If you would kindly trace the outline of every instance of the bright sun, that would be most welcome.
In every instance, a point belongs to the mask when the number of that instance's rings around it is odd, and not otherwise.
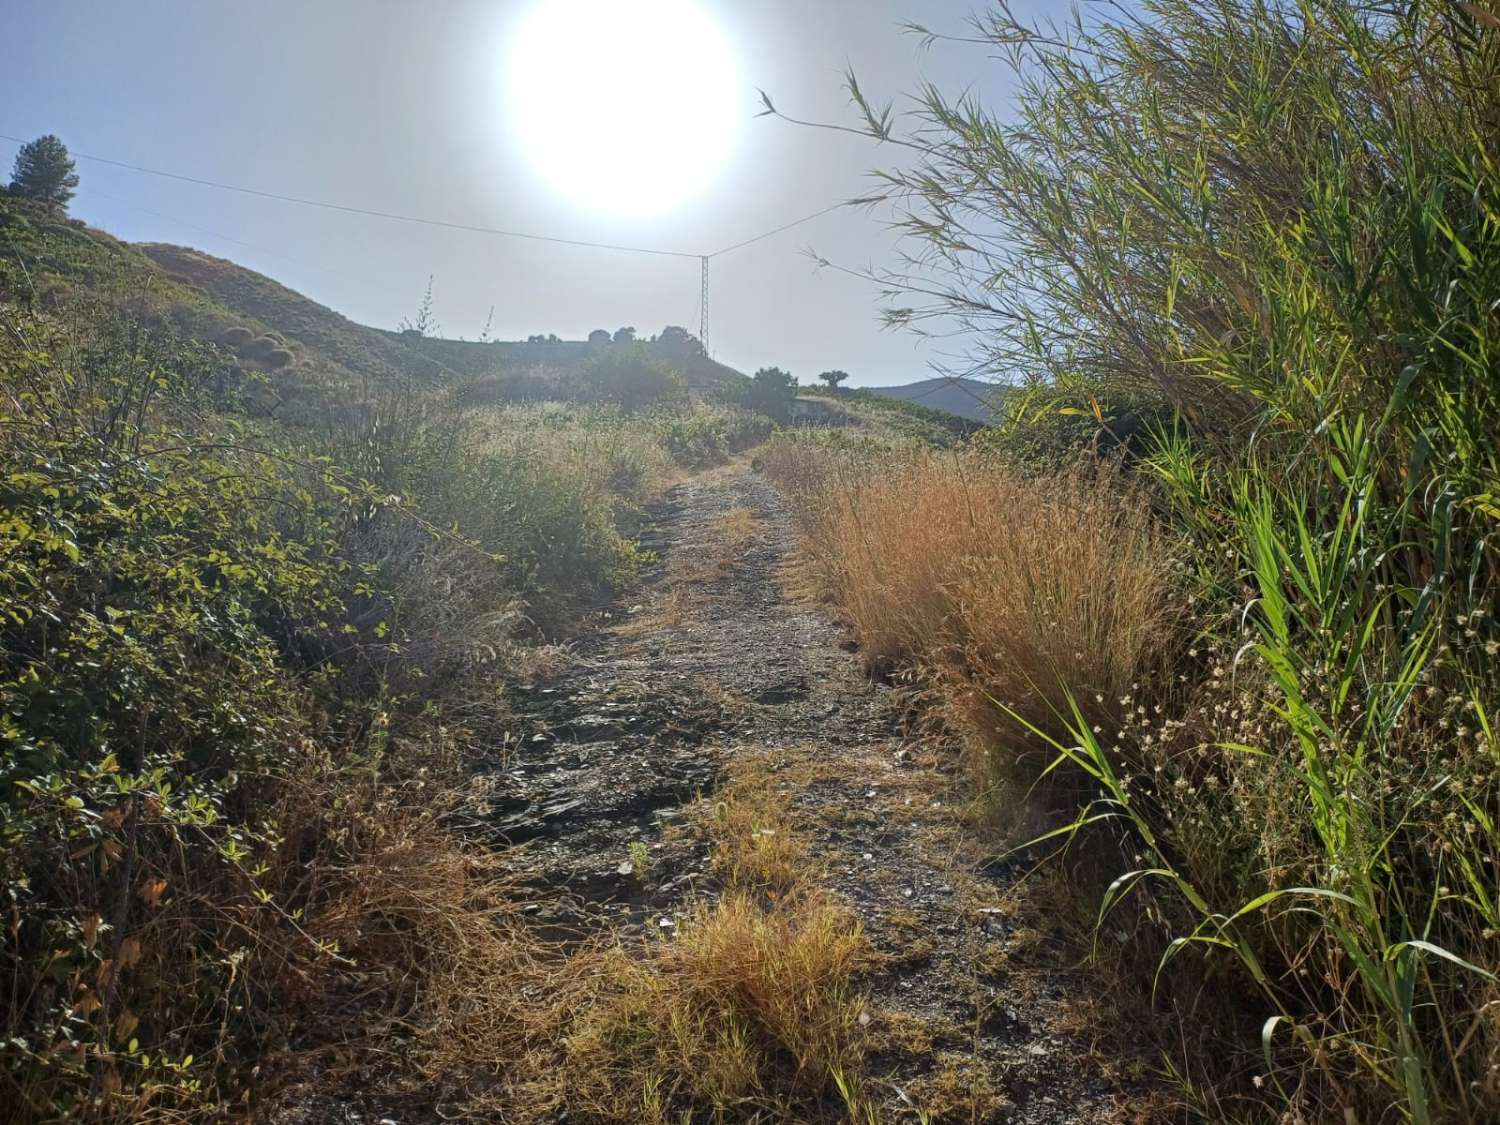
[[[721,30],[693,0],[537,0],[516,26],[509,53],[505,88],[511,128],[531,162],[560,191],[585,207],[621,215],[642,216],[669,210],[700,191],[723,168],[744,113],[735,57]]]

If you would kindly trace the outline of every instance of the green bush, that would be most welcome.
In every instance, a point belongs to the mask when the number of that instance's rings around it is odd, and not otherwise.
[[[340,545],[379,509],[317,468],[242,447],[229,427],[205,427],[216,379],[213,352],[144,335],[136,324],[98,315],[94,337],[77,347],[43,319],[7,317],[0,367],[7,387],[0,450],[0,874],[15,922],[0,949],[0,987],[17,1000],[4,1016],[6,1104],[21,1120],[113,1116],[115,1100],[154,1091],[163,1108],[191,1102],[211,1079],[206,1057],[213,1044],[189,1029],[205,1018],[223,1029],[217,1050],[237,1058],[246,1028],[227,1006],[237,972],[258,979],[256,933],[285,933],[286,909],[265,899],[255,870],[278,848],[275,778],[295,772],[309,741],[338,711],[314,705],[314,693],[337,683],[348,658],[301,661],[293,653],[344,654],[366,642],[382,649],[398,640],[384,620],[359,625],[348,614],[357,577]],[[240,967],[229,954],[241,943],[250,958]]]
[[[694,408],[663,415],[656,426],[666,450],[676,463],[687,468],[705,468],[725,463],[731,455],[752,447],[769,436],[773,424],[767,416],[737,407],[700,405]]]
[[[779,422],[790,421],[798,381],[789,373],[777,367],[765,367],[757,370],[748,384],[742,388],[742,404],[750,410],[767,415]]]

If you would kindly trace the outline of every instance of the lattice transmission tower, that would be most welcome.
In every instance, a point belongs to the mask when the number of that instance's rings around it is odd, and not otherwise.
[[[708,329],[709,331],[709,264],[710,260],[708,256],[701,256],[701,263],[700,333],[699,338],[705,353],[710,355]]]

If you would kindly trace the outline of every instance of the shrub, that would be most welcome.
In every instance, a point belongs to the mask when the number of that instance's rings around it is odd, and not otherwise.
[[[232,326],[220,334],[217,341],[228,348],[237,349],[251,341],[254,337],[253,331],[242,326]]]
[[[649,428],[617,409],[546,403],[540,406],[509,408],[474,419],[474,430],[459,448],[469,472],[443,475],[441,487],[430,502],[435,511],[461,511],[466,532],[505,558],[504,566],[514,589],[531,603],[534,618],[559,627],[582,605],[631,579],[643,559],[624,533],[667,475],[668,458]]]
[[[274,456],[238,451],[212,434],[186,442],[177,427],[193,423],[209,381],[193,365],[194,351],[163,355],[135,335],[136,325],[100,323],[90,347],[70,349],[44,321],[12,322],[0,360],[8,384],[26,392],[11,399],[0,452],[5,468],[0,546],[0,740],[4,741],[0,872],[18,921],[0,948],[0,977],[7,995],[24,998],[5,1014],[7,1104],[24,1119],[112,1116],[153,1100],[162,1108],[191,1105],[245,1059],[250,1025],[228,1007],[235,977],[272,991],[279,972],[315,960],[316,947],[289,926],[288,899],[275,897],[284,779],[305,768],[321,725],[311,694],[337,674],[331,665],[300,681],[285,653],[319,641],[344,618],[347,573],[336,548],[352,514],[315,469],[305,475]]]
[[[239,349],[239,353],[242,357],[259,360],[265,360],[270,354],[281,346],[281,342],[270,335],[266,334],[255,338],[244,344]]]
[[[704,415],[671,416],[662,424],[662,438],[668,451],[677,463],[686,467],[707,467],[727,462],[729,455],[728,440],[723,428],[715,423],[715,419]]]
[[[704,468],[725,463],[733,453],[738,453],[762,441],[769,435],[772,425],[770,418],[738,407],[698,405],[692,408],[662,415],[657,427],[666,450],[677,464],[691,468]]]
[[[290,350],[278,347],[270,350],[265,356],[264,362],[272,371],[288,366],[294,362],[295,356]]]
[[[742,388],[742,404],[749,409],[767,415],[781,423],[790,420],[797,384],[795,377],[780,368],[768,367],[757,370],[749,383]]]
[[[476,978],[502,989],[530,956],[496,925],[507,909],[494,870],[441,826],[477,790],[460,768],[471,747],[500,736],[496,670],[510,667],[522,596],[543,604],[562,625],[564,608],[630,571],[636,555],[615,524],[643,499],[664,456],[649,437],[614,433],[603,419],[501,416],[498,435],[429,395],[381,395],[350,408],[321,456],[267,427],[247,449],[223,387],[221,354],[102,308],[75,308],[69,328],[1,304],[0,375],[8,389],[0,429],[0,878],[13,920],[0,939],[0,991],[17,1000],[0,1014],[0,1099],[17,1122],[211,1116],[242,1101],[270,1042],[293,1053],[342,1038],[335,1008],[357,990],[363,1015],[408,1019],[425,1058],[455,1034],[479,1035],[467,1020]]]

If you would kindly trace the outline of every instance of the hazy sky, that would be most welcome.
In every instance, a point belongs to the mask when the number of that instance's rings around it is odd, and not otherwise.
[[[722,151],[722,166],[666,213],[620,215],[590,205],[598,190],[564,191],[547,174],[535,135],[515,126],[512,45],[541,0],[210,0],[0,0],[0,132],[26,138],[54,131],[74,150],[212,180],[359,207],[564,237],[705,253],[869,190],[868,171],[894,155],[863,140],[757,117],[756,87],[765,87],[788,114],[849,120],[839,71],[852,62],[870,93],[900,95],[926,77],[954,90],[977,84],[994,100],[1006,96],[997,65],[973,48],[924,49],[898,26],[906,19],[957,31],[981,0],[691,0],[728,46],[732,90],[727,109],[703,108],[704,125],[673,138],[645,119],[628,135],[687,155]],[[579,338],[593,328],[632,325],[649,334],[672,322],[697,331],[700,283],[698,262],[503,239],[330,212],[170,181],[82,160],[75,214],[126,239],[185,243],[255,268],[363,323],[391,327],[414,310],[430,273],[443,334],[477,337],[494,305],[494,334],[504,339],[549,332]],[[924,377],[932,353],[907,336],[879,329],[873,289],[856,278],[813,267],[805,248],[854,268],[889,258],[893,236],[864,212],[839,212],[714,261],[709,335],[715,357],[742,369],[779,364],[808,381],[826,367],[845,368],[859,384],[900,383]],[[629,152],[615,125],[568,139],[602,153]],[[0,167],[8,172],[16,146],[0,141]],[[1030,10],[1066,13],[1065,5],[1035,0]],[[550,73],[531,59],[525,74]],[[640,80],[662,82],[658,67]]]

